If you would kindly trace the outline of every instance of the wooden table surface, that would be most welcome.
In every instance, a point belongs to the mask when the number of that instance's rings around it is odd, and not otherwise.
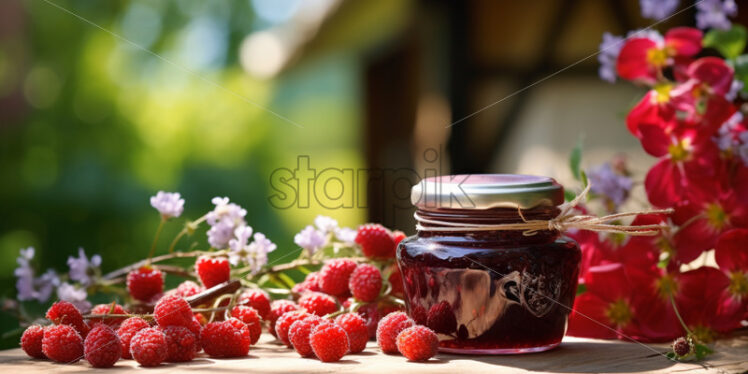
[[[184,371],[196,373],[332,373],[339,372],[362,373],[456,373],[461,374],[488,373],[497,374],[529,371],[559,373],[642,373],[646,372],[673,373],[709,372],[714,373],[740,373],[748,371],[748,331],[743,331],[732,338],[718,341],[715,346],[716,352],[707,361],[700,364],[690,363],[676,363],[647,348],[637,344],[618,341],[607,341],[566,337],[560,347],[548,352],[511,356],[469,356],[441,354],[427,363],[413,363],[398,355],[383,355],[374,342],[370,342],[364,353],[347,355],[338,363],[323,363],[317,360],[301,358],[293,351],[282,346],[269,335],[264,334],[257,346],[253,346],[248,357],[235,359],[212,359],[202,354],[192,362],[177,364],[164,364],[156,368],[141,368],[132,360],[120,360],[112,369],[98,369],[110,373],[126,371],[147,370],[154,373]],[[90,373],[93,369],[83,360],[77,363],[65,365],[42,360],[30,360],[21,349],[0,351],[0,368],[9,373],[32,373],[45,371]],[[668,352],[668,345],[649,345],[658,352]]]

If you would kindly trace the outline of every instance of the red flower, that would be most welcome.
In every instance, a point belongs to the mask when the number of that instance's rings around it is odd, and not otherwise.
[[[685,83],[679,85],[670,91],[672,104],[686,124],[697,127],[707,136],[711,136],[736,110],[732,104],[723,97],[729,92],[734,76],[734,70],[722,59],[715,57],[703,57],[690,64],[686,72],[688,79]]]
[[[726,275],[717,269],[705,266],[680,274],[679,279],[680,287],[676,301],[680,313],[686,324],[697,336],[700,340],[709,341],[715,337],[717,332],[725,332],[740,327],[740,322],[745,312],[745,302],[741,303],[736,301],[729,292],[730,281]]]
[[[646,152],[657,157],[661,157],[660,161],[652,167],[645,178],[645,186],[650,203],[657,207],[671,207],[683,200],[691,180],[705,178],[714,178],[720,170],[714,166],[720,164],[719,151],[711,138],[697,136],[698,132],[692,129],[669,131],[657,125],[644,125],[639,127],[642,145]]]
[[[687,263],[694,260],[704,251],[714,248],[720,235],[732,227],[748,227],[748,206],[737,198],[737,191],[731,188],[725,188],[719,180],[713,179],[704,179],[696,183],[692,183],[687,192],[687,200],[676,206],[672,219],[680,227],[673,238],[676,249],[676,264]]]
[[[662,84],[656,86],[645,95],[629,113],[626,118],[626,123],[629,130],[634,136],[641,139],[643,136],[639,130],[640,125],[657,125],[667,131],[673,130],[677,123],[675,121],[675,109],[672,104],[670,94],[672,87],[670,84]]]
[[[730,281],[728,292],[733,299],[746,305],[748,301],[748,250],[746,249],[748,245],[748,229],[741,228],[727,231],[720,236],[715,247],[715,259],[720,268],[727,276]]]
[[[617,73],[624,79],[640,81],[651,84],[659,80],[662,69],[673,64],[677,60],[697,54],[702,49],[702,32],[697,29],[684,27],[674,28],[667,32],[663,40],[652,36],[629,38],[621,49],[617,59]]]

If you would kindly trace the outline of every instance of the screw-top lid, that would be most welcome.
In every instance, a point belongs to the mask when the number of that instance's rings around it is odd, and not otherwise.
[[[451,175],[426,178],[412,187],[411,201],[418,209],[484,209],[506,207],[527,209],[541,206],[557,206],[564,202],[563,187],[552,178],[539,176],[506,174],[473,174],[469,175]]]

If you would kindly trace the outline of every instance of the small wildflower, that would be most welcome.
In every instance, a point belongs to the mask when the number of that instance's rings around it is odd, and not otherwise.
[[[728,17],[733,17],[737,15],[737,6],[734,0],[701,0],[696,3],[696,7],[697,11],[696,18],[697,27],[701,29],[713,28],[723,30],[729,30],[732,24]]]
[[[610,83],[615,83],[617,75],[616,72],[616,63],[618,55],[623,44],[623,38],[612,34],[606,31],[603,35],[603,40],[599,46],[600,52],[598,55],[598,60],[600,64],[599,73],[600,78]]]
[[[246,225],[244,218],[247,212],[237,204],[229,203],[229,199],[225,197],[223,198],[217,197],[212,199],[212,202],[215,206],[214,210],[208,213],[206,217],[206,221],[211,227],[207,232],[209,244],[213,247],[219,249],[223,249],[227,247],[230,241],[234,236],[235,229]]]
[[[83,288],[77,288],[73,285],[69,283],[65,282],[60,285],[57,290],[57,295],[60,300],[69,302],[75,306],[81,313],[87,313],[91,308],[91,303],[87,301],[87,291]]]
[[[591,192],[603,195],[610,199],[616,206],[621,205],[628,197],[630,191],[633,186],[633,181],[629,177],[615,173],[609,162],[605,163],[588,171],[587,173],[591,186]]]
[[[70,268],[69,276],[71,280],[76,281],[84,285],[88,285],[92,283],[94,278],[99,272],[99,268],[102,260],[100,255],[93,255],[90,260],[87,257],[83,248],[79,248],[79,254],[77,258],[72,257],[68,257],[67,263]]]
[[[316,227],[321,231],[326,234],[333,232],[334,230],[338,228],[338,222],[334,219],[328,216],[318,215],[314,221]]]
[[[250,226],[241,226],[235,230],[235,237],[229,241],[229,261],[233,266],[237,266],[241,261],[245,261],[247,255],[247,251],[246,249],[248,241],[252,234],[253,230]]]
[[[344,228],[339,228],[335,230],[335,237],[340,241],[348,245],[352,245],[355,244],[355,239],[357,234],[357,230],[347,227],[342,227]]]
[[[731,84],[729,91],[725,94],[725,98],[729,101],[734,101],[738,96],[738,95],[742,90],[744,86],[744,85],[743,81],[736,79],[735,78]]]
[[[677,8],[679,6],[680,0],[640,0],[641,14],[645,18],[656,20],[661,20],[671,15]]]
[[[159,191],[156,195],[151,197],[150,200],[151,206],[158,210],[164,219],[168,219],[174,217],[179,217],[183,212],[185,200],[181,198],[180,193],[172,193],[161,191]]]
[[[312,254],[327,244],[327,236],[322,232],[318,230],[313,226],[309,225],[300,232],[296,234],[294,238],[294,242],[301,247],[309,251],[310,254]]]

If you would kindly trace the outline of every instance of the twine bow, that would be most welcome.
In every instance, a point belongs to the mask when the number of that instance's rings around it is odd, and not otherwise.
[[[536,235],[540,231],[555,231],[562,232],[572,229],[578,229],[598,232],[621,233],[634,236],[653,236],[668,229],[668,226],[659,224],[639,225],[616,225],[609,222],[622,218],[644,214],[671,214],[674,209],[656,209],[619,213],[600,217],[591,215],[574,214],[572,211],[588,194],[592,185],[588,184],[583,191],[572,200],[561,205],[559,215],[549,220],[526,220],[520,208],[517,209],[523,223],[489,224],[473,224],[457,223],[431,219],[423,217],[416,212],[414,216],[417,222],[416,229],[422,231],[457,232],[484,231],[497,231],[506,230],[523,231],[523,235],[528,236]],[[430,226],[422,226],[426,223]]]

